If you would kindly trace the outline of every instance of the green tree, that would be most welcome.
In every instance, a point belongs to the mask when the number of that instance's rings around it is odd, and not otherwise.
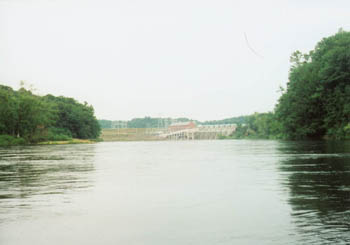
[[[26,89],[23,87],[16,92],[12,88],[0,85],[0,136],[0,145],[6,145],[19,143],[44,141],[50,139],[67,139],[74,137],[84,139],[94,139],[98,137],[100,133],[100,127],[95,116],[93,107],[86,103],[82,104],[71,98],[61,97],[57,97],[49,95],[43,97],[33,94],[31,90]]]
[[[0,102],[1,100],[0,107],[0,134],[15,135],[15,127],[17,119],[17,101],[14,95],[14,91],[9,87],[3,86],[0,85]]]
[[[82,104],[78,102],[72,98],[68,98],[61,96],[57,97],[50,95],[45,96],[45,100],[53,104],[53,110],[55,114],[56,120],[53,126],[58,129],[62,130],[63,129],[68,130],[69,134],[75,138],[88,139],[94,139],[98,137],[100,133],[100,126],[95,116],[94,115],[94,108],[86,103]]]
[[[17,101],[18,99],[17,108],[17,120],[15,126],[15,131],[18,136],[28,139],[29,141],[33,141],[41,132],[41,131],[49,126],[51,122],[50,119],[51,116],[47,106],[44,101],[43,102],[39,96],[34,95],[29,91],[22,88],[17,92]]]
[[[345,138],[345,126],[350,122],[350,33],[342,30],[331,37],[325,38],[318,43],[315,48],[307,54],[302,54],[296,51],[291,58],[292,64],[286,91],[280,98],[276,110],[276,115],[282,126],[282,130],[286,137],[295,139],[308,138],[320,138],[324,137],[335,138]]]

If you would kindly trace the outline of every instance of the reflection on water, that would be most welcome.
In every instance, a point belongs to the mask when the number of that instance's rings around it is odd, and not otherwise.
[[[228,244],[350,244],[350,142],[290,142],[247,140],[226,140],[228,141],[130,142],[102,143],[94,145],[73,145],[0,148],[0,244],[51,244],[86,244],[170,245],[187,244],[216,245]]]
[[[288,186],[290,193],[289,202],[292,208],[292,213],[301,241],[308,241],[308,244],[341,244],[350,243],[350,142],[287,142],[279,147],[280,151],[287,156],[281,161],[279,169],[284,176],[283,181],[283,185]]]
[[[92,183],[90,172],[94,170],[93,161],[93,145],[88,148],[75,145],[73,146],[46,146],[22,147],[0,148],[0,217],[0,221],[4,221],[4,217],[8,219],[12,217],[9,213],[15,214],[18,208],[32,209],[34,205],[50,205],[50,200],[55,195],[63,195],[70,191],[85,189],[91,187]],[[6,215],[1,216],[4,212]]]

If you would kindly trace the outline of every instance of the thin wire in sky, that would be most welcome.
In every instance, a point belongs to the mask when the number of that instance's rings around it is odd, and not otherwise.
[[[244,35],[246,43],[249,49],[257,56],[258,56],[258,57],[263,59],[264,57],[254,50],[249,43],[246,33],[244,31]]]

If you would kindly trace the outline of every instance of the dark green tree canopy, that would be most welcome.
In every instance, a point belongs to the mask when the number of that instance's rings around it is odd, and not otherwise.
[[[50,139],[50,136],[54,138],[59,134],[61,138],[70,138],[72,137],[84,139],[94,139],[98,137],[100,133],[100,128],[94,113],[94,109],[86,103],[82,104],[71,98],[61,97],[56,97],[52,95],[40,96],[35,95],[29,90],[22,88],[16,91],[9,87],[0,85],[0,135],[7,135],[24,138],[29,142],[33,142]]]
[[[283,132],[287,137],[296,139],[303,138],[320,138],[324,137],[333,138],[345,138],[349,136],[347,132],[349,127],[350,119],[350,33],[340,30],[337,34],[323,39],[316,45],[315,49],[306,54],[296,51],[291,57],[292,64],[286,91],[281,97],[276,108],[276,114],[278,119],[281,123]]]

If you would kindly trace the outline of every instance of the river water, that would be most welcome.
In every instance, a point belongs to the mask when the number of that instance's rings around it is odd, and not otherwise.
[[[350,142],[292,142],[253,140],[224,140],[219,141],[116,142],[87,145],[67,145],[0,148],[0,244],[8,245],[35,244],[58,244],[176,245],[193,244],[207,245],[228,244],[350,244]]]

